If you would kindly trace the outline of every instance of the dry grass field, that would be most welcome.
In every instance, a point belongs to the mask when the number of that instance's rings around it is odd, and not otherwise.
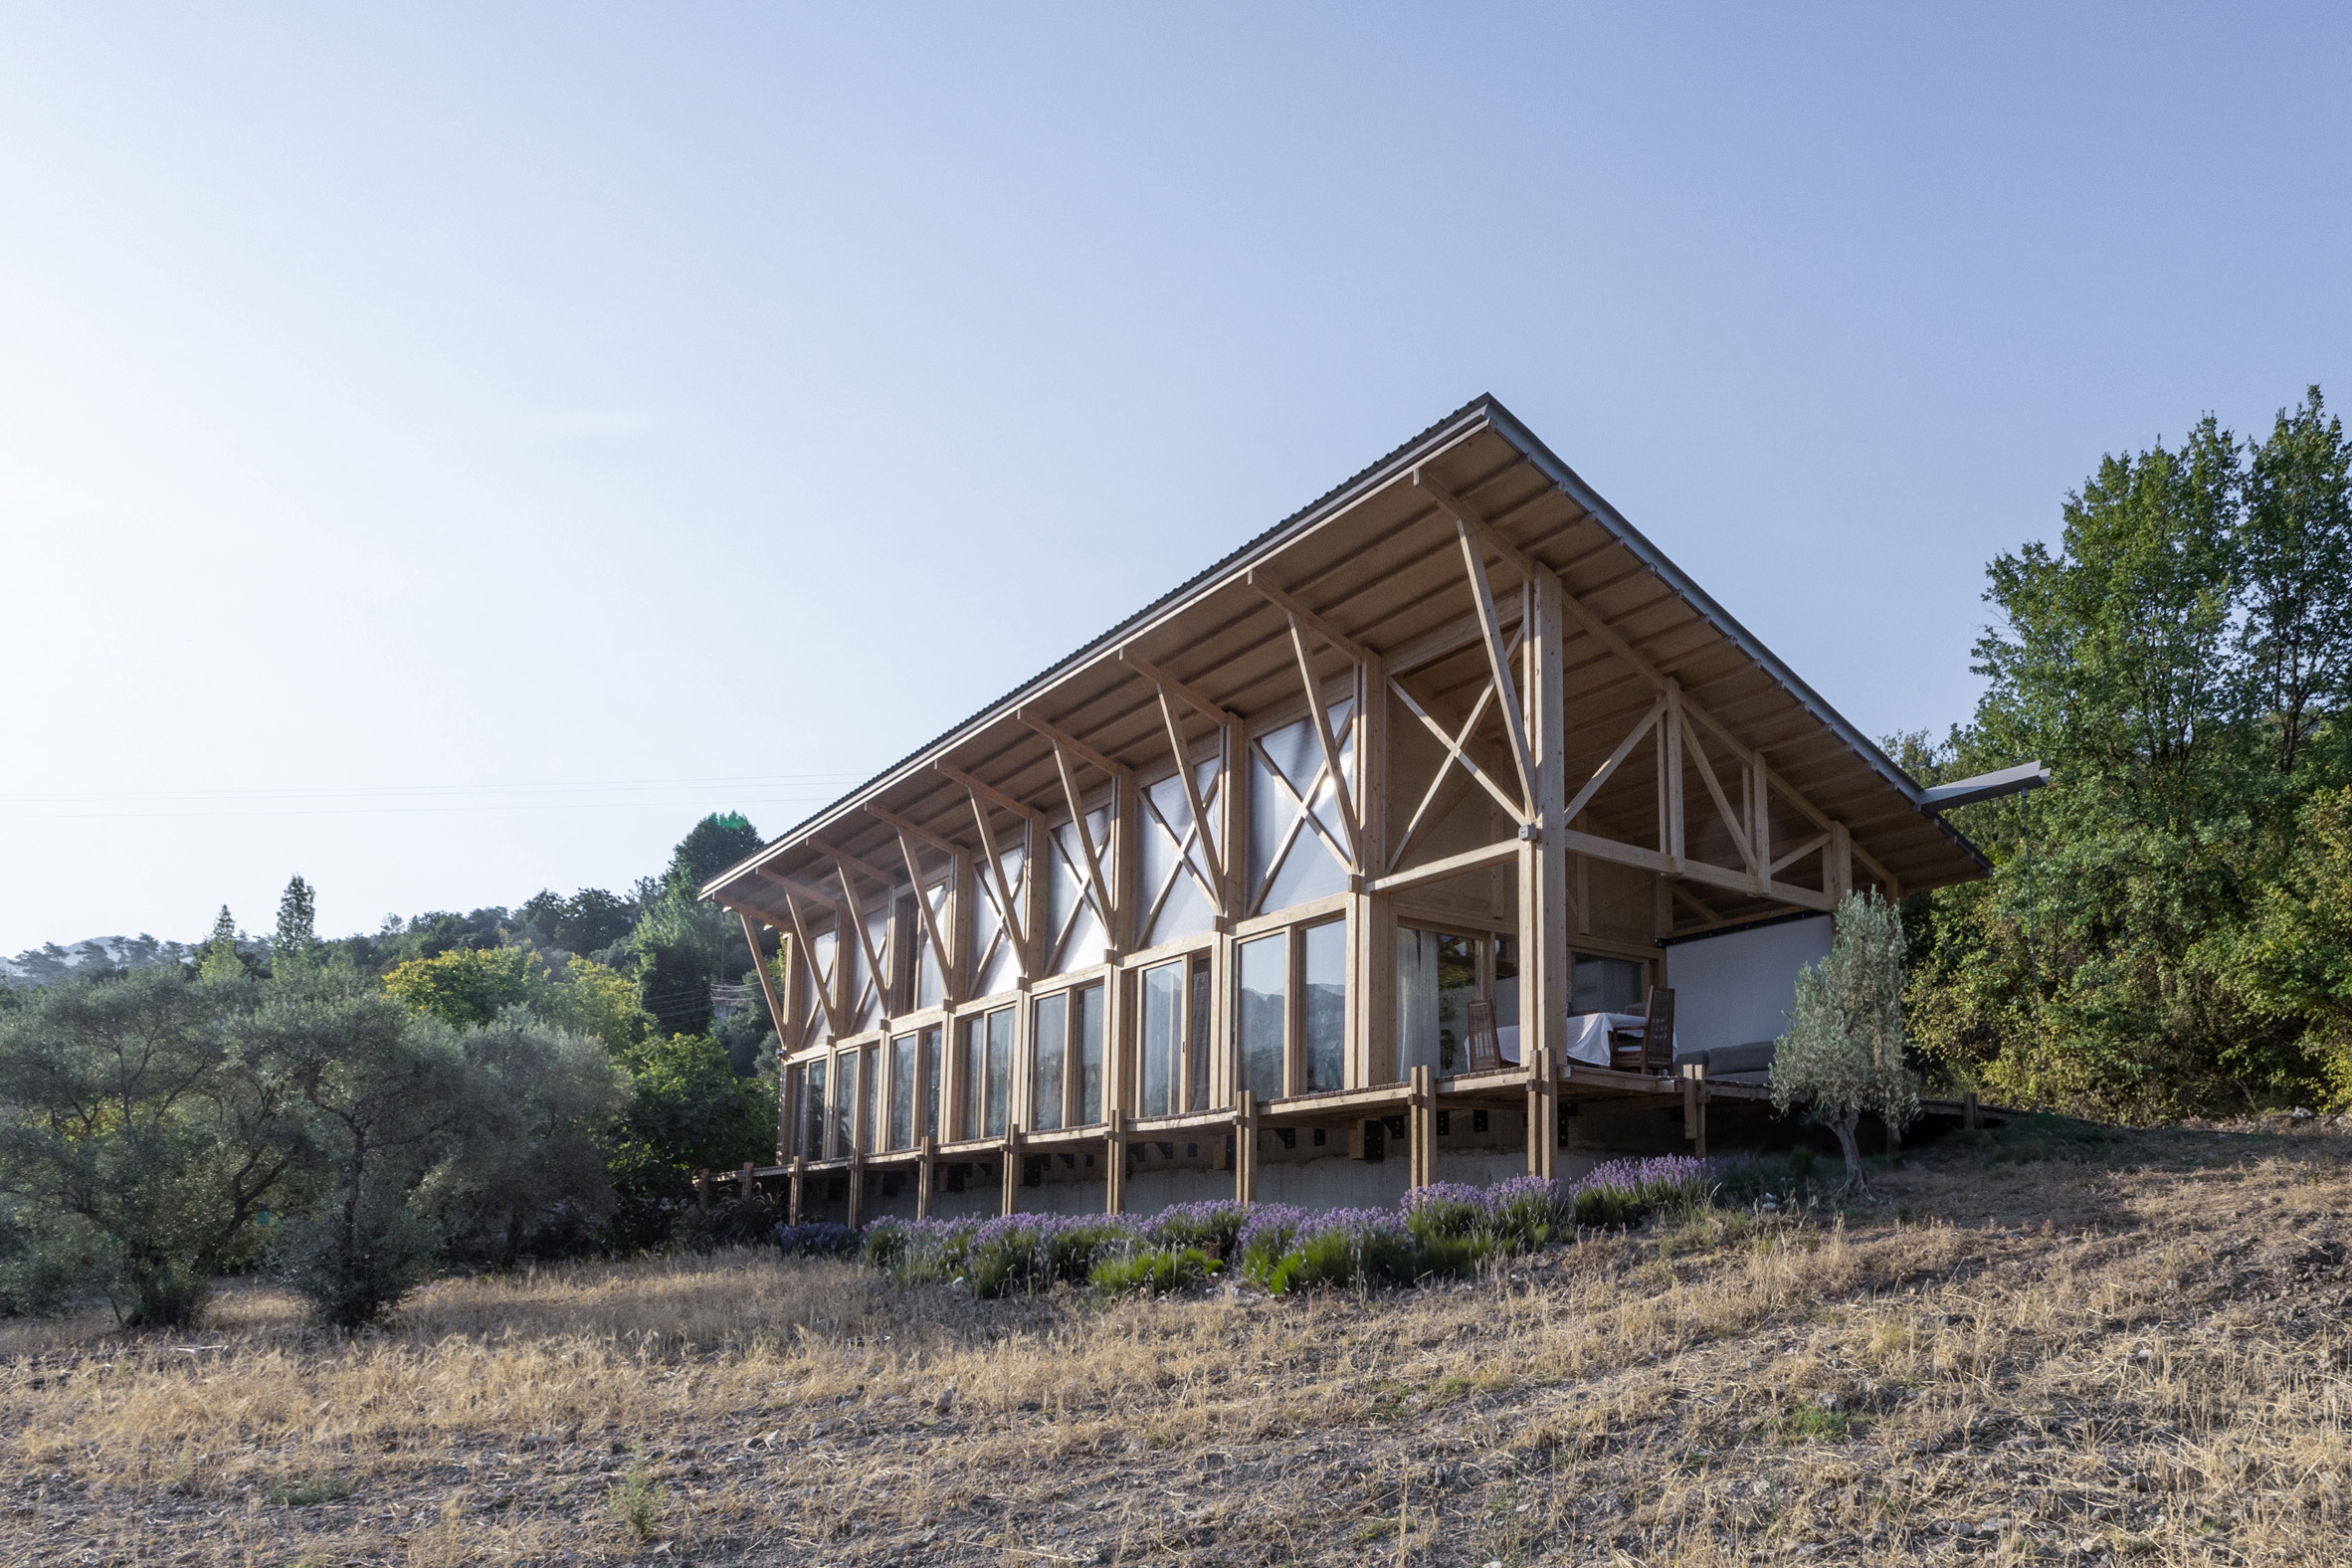
[[[946,1287],[900,1291],[849,1266],[742,1255],[446,1281],[419,1295],[388,1331],[348,1346],[304,1334],[288,1299],[260,1289],[227,1294],[204,1333],[124,1340],[99,1321],[0,1324],[0,1563],[2316,1563],[2352,1561],[2347,1363],[2352,1137],[2322,1123],[2293,1132],[2172,1130],[2031,1146],[1945,1142],[1874,1178],[1879,1196],[1856,1215],[1679,1217],[1516,1261],[1472,1284],[1271,1299],[1244,1291],[1101,1307],[1075,1293],[979,1304]]]

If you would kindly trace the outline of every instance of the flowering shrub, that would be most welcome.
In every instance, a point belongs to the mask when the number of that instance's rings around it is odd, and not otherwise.
[[[1174,1206],[1143,1222],[1122,1216],[1019,1214],[983,1220],[879,1220],[860,1232],[829,1223],[777,1228],[774,1239],[788,1253],[856,1254],[900,1283],[961,1281],[980,1297],[1048,1287],[1056,1282],[1091,1283],[1106,1296],[1183,1289],[1228,1268],[1279,1294],[1315,1284],[1367,1287],[1471,1273],[1484,1259],[1537,1249],[1583,1228],[1636,1224],[1655,1208],[1706,1201],[1718,1175],[1709,1162],[1684,1155],[1609,1161],[1574,1181],[1520,1176],[1482,1188],[1444,1182],[1413,1190],[1393,1209],[1310,1210],[1289,1204],[1208,1201]]]
[[[833,1222],[817,1222],[799,1226],[779,1225],[771,1232],[771,1239],[785,1254],[837,1256],[859,1251],[862,1244],[861,1232]]]

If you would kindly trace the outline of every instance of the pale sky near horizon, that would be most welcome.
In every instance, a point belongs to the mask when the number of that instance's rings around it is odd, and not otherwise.
[[[1873,735],[1965,719],[1985,562],[2057,527],[2059,502],[2105,453],[2176,438],[2206,409],[2245,432],[2316,383],[2348,400],[2352,13],[2321,7],[1711,8],[1411,7],[148,6],[0,4],[0,953],[105,933],[199,938],[221,902],[263,931],[290,873],[316,883],[322,931],[373,929],[383,917],[632,882],[705,810],[739,808],[772,836],[1477,394],[1493,393],[1835,705]]]

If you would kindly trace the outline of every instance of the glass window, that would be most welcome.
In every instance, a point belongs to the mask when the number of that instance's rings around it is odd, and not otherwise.
[[[987,1075],[986,1135],[1001,1136],[1007,1131],[1009,1111],[1011,1063],[1013,1058],[1016,1016],[1013,1007],[994,1010],[987,1016],[986,1071]]]
[[[916,1083],[916,1036],[910,1034],[894,1037],[890,1043],[890,1110],[886,1145],[892,1149],[904,1149],[911,1145]]]
[[[1572,1012],[1639,1012],[1645,1005],[1646,966],[1641,961],[1584,954],[1573,954]]]
[[[1255,1092],[1261,1099],[1283,1094],[1288,989],[1288,932],[1278,932],[1242,943],[1239,948],[1240,1011],[1238,1040],[1241,1063],[1241,1086]]]
[[[994,879],[986,877],[984,865],[975,868],[975,880],[981,886],[975,906],[974,963],[973,996],[984,997],[1011,990],[1018,984],[1020,963],[996,900],[1001,897]],[[1005,883],[1016,901],[1016,910],[1024,893],[1026,872],[1022,850],[1005,850],[999,862]]]
[[[944,979],[939,955],[931,945],[928,927],[923,924],[921,911],[910,906],[907,912],[912,925],[915,956],[915,983],[914,1008],[920,1009],[938,1006],[944,997]],[[944,932],[946,925],[947,885],[940,883],[925,890],[922,895],[929,903],[932,921]]]
[[[1341,778],[1333,781],[1324,770],[1322,751],[1310,716],[1258,737],[1253,744],[1250,807],[1250,882],[1260,894],[1254,907],[1267,913],[1346,890],[1349,876],[1344,862],[1345,828],[1338,797],[1349,785],[1354,768],[1350,702],[1341,700],[1327,707],[1339,743]]]
[[[1065,992],[1038,999],[1034,1006],[1032,1040],[1033,1071],[1032,1123],[1037,1130],[1060,1129],[1064,1120],[1065,1067],[1068,1032],[1069,994]]]
[[[881,1050],[880,1045],[869,1045],[859,1053],[859,1091],[860,1113],[857,1131],[858,1146],[862,1151],[871,1152],[879,1146],[880,1125]]]
[[[810,962],[802,967],[809,992],[806,1001],[811,1031],[809,1044],[829,1044],[832,1040],[830,1017],[819,996],[820,989],[836,996],[838,939],[835,931],[828,930],[813,934],[809,943]]]
[[[1495,1021],[1498,1029],[1515,1029],[1519,1022],[1519,993],[1516,956],[1518,940],[1514,937],[1499,935],[1493,938],[1493,1000]]]
[[[806,1087],[800,1126],[797,1130],[795,1153],[817,1158],[824,1158],[827,1063],[823,1058],[809,1063],[806,1069]]]
[[[1053,830],[1052,868],[1048,885],[1050,961],[1046,973],[1057,974],[1102,964],[1109,941],[1108,932],[1094,904],[1085,872],[1085,852],[1077,823],[1064,823]],[[1086,826],[1099,855],[1106,851],[1109,839],[1107,811],[1099,809],[1087,813]]]
[[[1210,1077],[1209,1063],[1211,1006],[1211,971],[1207,957],[1196,957],[1192,963],[1190,982],[1190,1005],[1187,1015],[1187,1034],[1189,1057],[1188,1078],[1191,1109],[1207,1109],[1209,1104]]]
[[[943,1034],[939,1027],[923,1030],[920,1038],[922,1118],[920,1129],[922,1136],[936,1140],[941,1134],[942,1053]]]
[[[1103,1121],[1103,1076],[1105,1033],[1105,986],[1097,984],[1079,989],[1076,994],[1077,1012],[1074,1045],[1078,1064],[1078,1125],[1091,1125]]]
[[[788,1159],[803,1152],[806,1117],[804,1108],[807,1089],[806,1068],[795,1066],[787,1070],[783,1091],[785,1142],[784,1154]]]
[[[1332,921],[1307,927],[1301,932],[1302,984],[1302,1014],[1305,1089],[1311,1092],[1345,1087],[1345,1035],[1347,960],[1346,922]]]
[[[1143,790],[1139,829],[1140,894],[1145,912],[1142,946],[1160,945],[1214,928],[1215,908],[1207,888],[1214,884],[1200,830],[1195,828],[1181,778],[1173,774]],[[1211,761],[1196,766],[1196,786],[1213,823],[1220,780],[1217,762]]]
[[[1147,968],[1141,976],[1140,1062],[1138,1111],[1140,1115],[1153,1116],[1170,1113],[1175,1107],[1174,1089],[1178,1052],[1182,1045],[1187,962],[1180,961]]]
[[[1435,1072],[1441,1070],[1439,952],[1442,938],[1435,932],[1399,926],[1396,978],[1397,1016],[1397,1081],[1408,1080],[1417,1067],[1427,1066]]]
[[[961,1056],[960,1073],[964,1094],[956,1124],[956,1136],[965,1140],[983,1136],[988,1106],[987,1052],[988,1017],[973,1016],[961,1022]]]
[[[855,1149],[854,1098],[855,1054],[844,1051],[836,1057],[834,1078],[832,1132],[828,1153],[834,1157],[846,1156]]]

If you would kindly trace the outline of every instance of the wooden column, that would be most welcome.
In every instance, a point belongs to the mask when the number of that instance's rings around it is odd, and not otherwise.
[[[1234,1124],[1236,1200],[1244,1205],[1257,1202],[1258,1128],[1257,1097],[1253,1090],[1243,1088],[1236,1093],[1236,1111]]]
[[[1002,1188],[1000,1214],[1008,1216],[1018,1212],[1020,1186],[1023,1179],[1022,1131],[1019,1121],[1009,1121],[1002,1147]]]
[[[1563,659],[1565,611],[1558,577],[1538,567],[1525,592],[1526,726],[1533,768],[1532,840],[1523,840],[1518,861],[1520,949],[1520,1044],[1522,1062],[1545,1065],[1544,1082],[1552,1083],[1551,1066],[1561,1057],[1572,986],[1568,943],[1569,901],[1565,772],[1566,728]],[[1549,1176],[1554,1139],[1548,1123],[1540,1139],[1530,1129],[1530,1170]],[[1546,1098],[1556,1096],[1556,1087],[1545,1087]]]
[[[697,1170],[692,1178],[696,1204],[698,1212],[707,1212],[709,1205],[709,1177],[707,1172]]]
[[[1707,1151],[1706,1126],[1706,1067],[1700,1063],[1687,1063],[1681,1069],[1684,1138],[1693,1144],[1693,1153],[1703,1158]]]
[[[862,1148],[853,1155],[848,1174],[848,1191],[846,1221],[848,1227],[854,1230],[860,1227],[863,1221],[865,1160]]]
[[[1545,1180],[1553,1179],[1556,1167],[1557,1121],[1557,1083],[1550,1047],[1546,1046],[1529,1055],[1527,1093],[1527,1154],[1529,1174]]]
[[[791,1163],[788,1193],[788,1223],[796,1228],[805,1223],[805,1176],[806,1158],[805,1154],[795,1156]]]
[[[1125,1134],[1126,1120],[1124,1111],[1114,1106],[1107,1110],[1106,1213],[1113,1215],[1124,1214],[1126,1206],[1127,1147]]]
[[[1971,1131],[1978,1130],[1980,1125],[1979,1095],[1973,1088],[1964,1094],[1962,1104],[1963,1129]]]
[[[1348,1054],[1346,1082],[1351,1088],[1396,1081],[1396,941],[1392,894],[1370,892],[1349,899],[1350,980],[1346,1001]],[[1387,820],[1388,702],[1384,665],[1373,658],[1358,664],[1354,727],[1355,732],[1356,804],[1363,864],[1353,885],[1387,871],[1389,832]]]
[[[930,1219],[935,1186],[936,1136],[926,1134],[921,1142],[917,1172],[917,1219]]]
[[[756,1180],[754,1174],[754,1165],[747,1160],[740,1168],[739,1177],[739,1197],[747,1201],[756,1194]]]
[[[1436,1160],[1436,1096],[1433,1071],[1426,1063],[1414,1066],[1409,1106],[1409,1181],[1412,1188],[1426,1187],[1435,1180]]]

